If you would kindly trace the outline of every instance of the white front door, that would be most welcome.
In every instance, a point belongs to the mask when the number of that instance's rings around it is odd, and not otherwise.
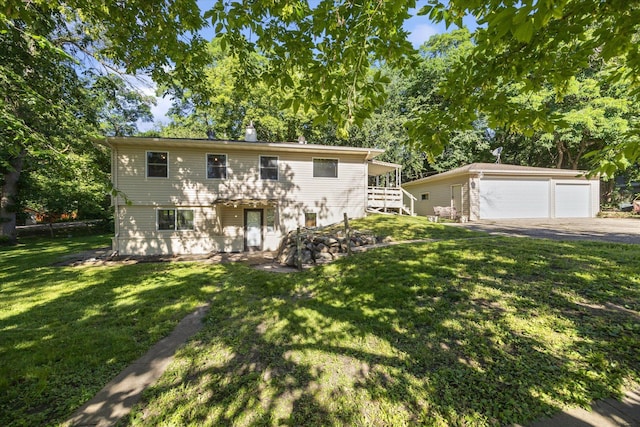
[[[256,250],[261,251],[263,247],[262,227],[263,211],[262,209],[245,209],[245,250]]]

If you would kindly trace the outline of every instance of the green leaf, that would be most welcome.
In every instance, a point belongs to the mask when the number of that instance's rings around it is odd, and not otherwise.
[[[516,26],[514,30],[512,30],[515,37],[519,42],[528,43],[530,42],[532,37],[534,33],[534,29],[533,20],[529,19]]]

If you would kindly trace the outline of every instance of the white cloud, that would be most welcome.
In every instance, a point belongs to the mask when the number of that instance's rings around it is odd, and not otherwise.
[[[432,36],[439,33],[438,29],[434,26],[427,24],[419,24],[409,30],[410,34],[408,40],[412,43],[414,47],[418,48],[420,46]]]
[[[151,96],[155,98],[157,104],[151,106],[151,112],[153,116],[153,122],[143,122],[139,120],[137,123],[138,130],[141,132],[147,131],[153,129],[156,124],[166,124],[169,120],[167,116],[167,113],[171,106],[172,102],[170,97],[156,97],[157,84],[151,80],[148,76],[140,75],[136,76],[133,76],[128,80],[132,87],[141,94],[145,96]]]
[[[156,97],[156,106],[151,105],[151,110],[153,117],[153,122],[138,122],[138,130],[143,131],[149,130],[153,128],[155,124],[166,124],[169,120],[167,116],[167,113],[171,106],[172,102],[170,97]]]
[[[152,111],[154,118],[158,118],[157,120],[165,122],[168,120],[167,113],[170,108],[171,108],[173,100],[168,96],[160,98],[156,98],[157,102],[156,106],[152,107]]]

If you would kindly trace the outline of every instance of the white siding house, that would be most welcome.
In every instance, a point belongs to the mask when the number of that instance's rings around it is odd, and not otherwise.
[[[146,255],[155,254],[195,254],[252,250],[275,250],[283,234],[300,226],[323,226],[341,221],[345,212],[351,218],[365,216],[368,202],[368,171],[371,159],[381,154],[383,150],[316,145],[312,144],[124,137],[111,137],[102,142],[112,149],[112,181],[119,194],[113,201],[115,212],[115,233],[112,249],[120,254]]]
[[[434,216],[434,206],[455,207],[458,216],[466,216],[469,220],[488,219],[527,218],[563,218],[594,217],[600,211],[599,177],[587,177],[584,171],[519,166],[515,165],[486,163],[475,163],[456,169],[403,184],[403,188],[416,197],[415,210],[418,215]]]

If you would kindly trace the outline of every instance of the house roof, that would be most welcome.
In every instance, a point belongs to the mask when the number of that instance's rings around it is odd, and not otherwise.
[[[468,175],[511,176],[515,175],[522,176],[537,176],[575,178],[585,177],[588,171],[565,169],[534,167],[506,164],[488,163],[473,163],[452,170],[402,184],[408,186],[429,182],[434,182],[440,180],[464,175]]]
[[[398,164],[386,162],[375,160],[369,160],[368,165],[368,175],[373,176],[377,176],[382,175],[386,173],[394,172],[397,170],[402,168],[402,166]]]
[[[102,139],[97,139],[96,142],[103,144],[111,148],[119,146],[152,146],[162,148],[178,147],[203,148],[216,148],[225,147],[248,151],[291,152],[302,152],[316,154],[345,154],[362,155],[367,161],[385,152],[381,149],[322,145],[293,142],[280,142],[276,143],[268,142],[256,142],[202,139],[170,138],[136,137],[107,137]]]

